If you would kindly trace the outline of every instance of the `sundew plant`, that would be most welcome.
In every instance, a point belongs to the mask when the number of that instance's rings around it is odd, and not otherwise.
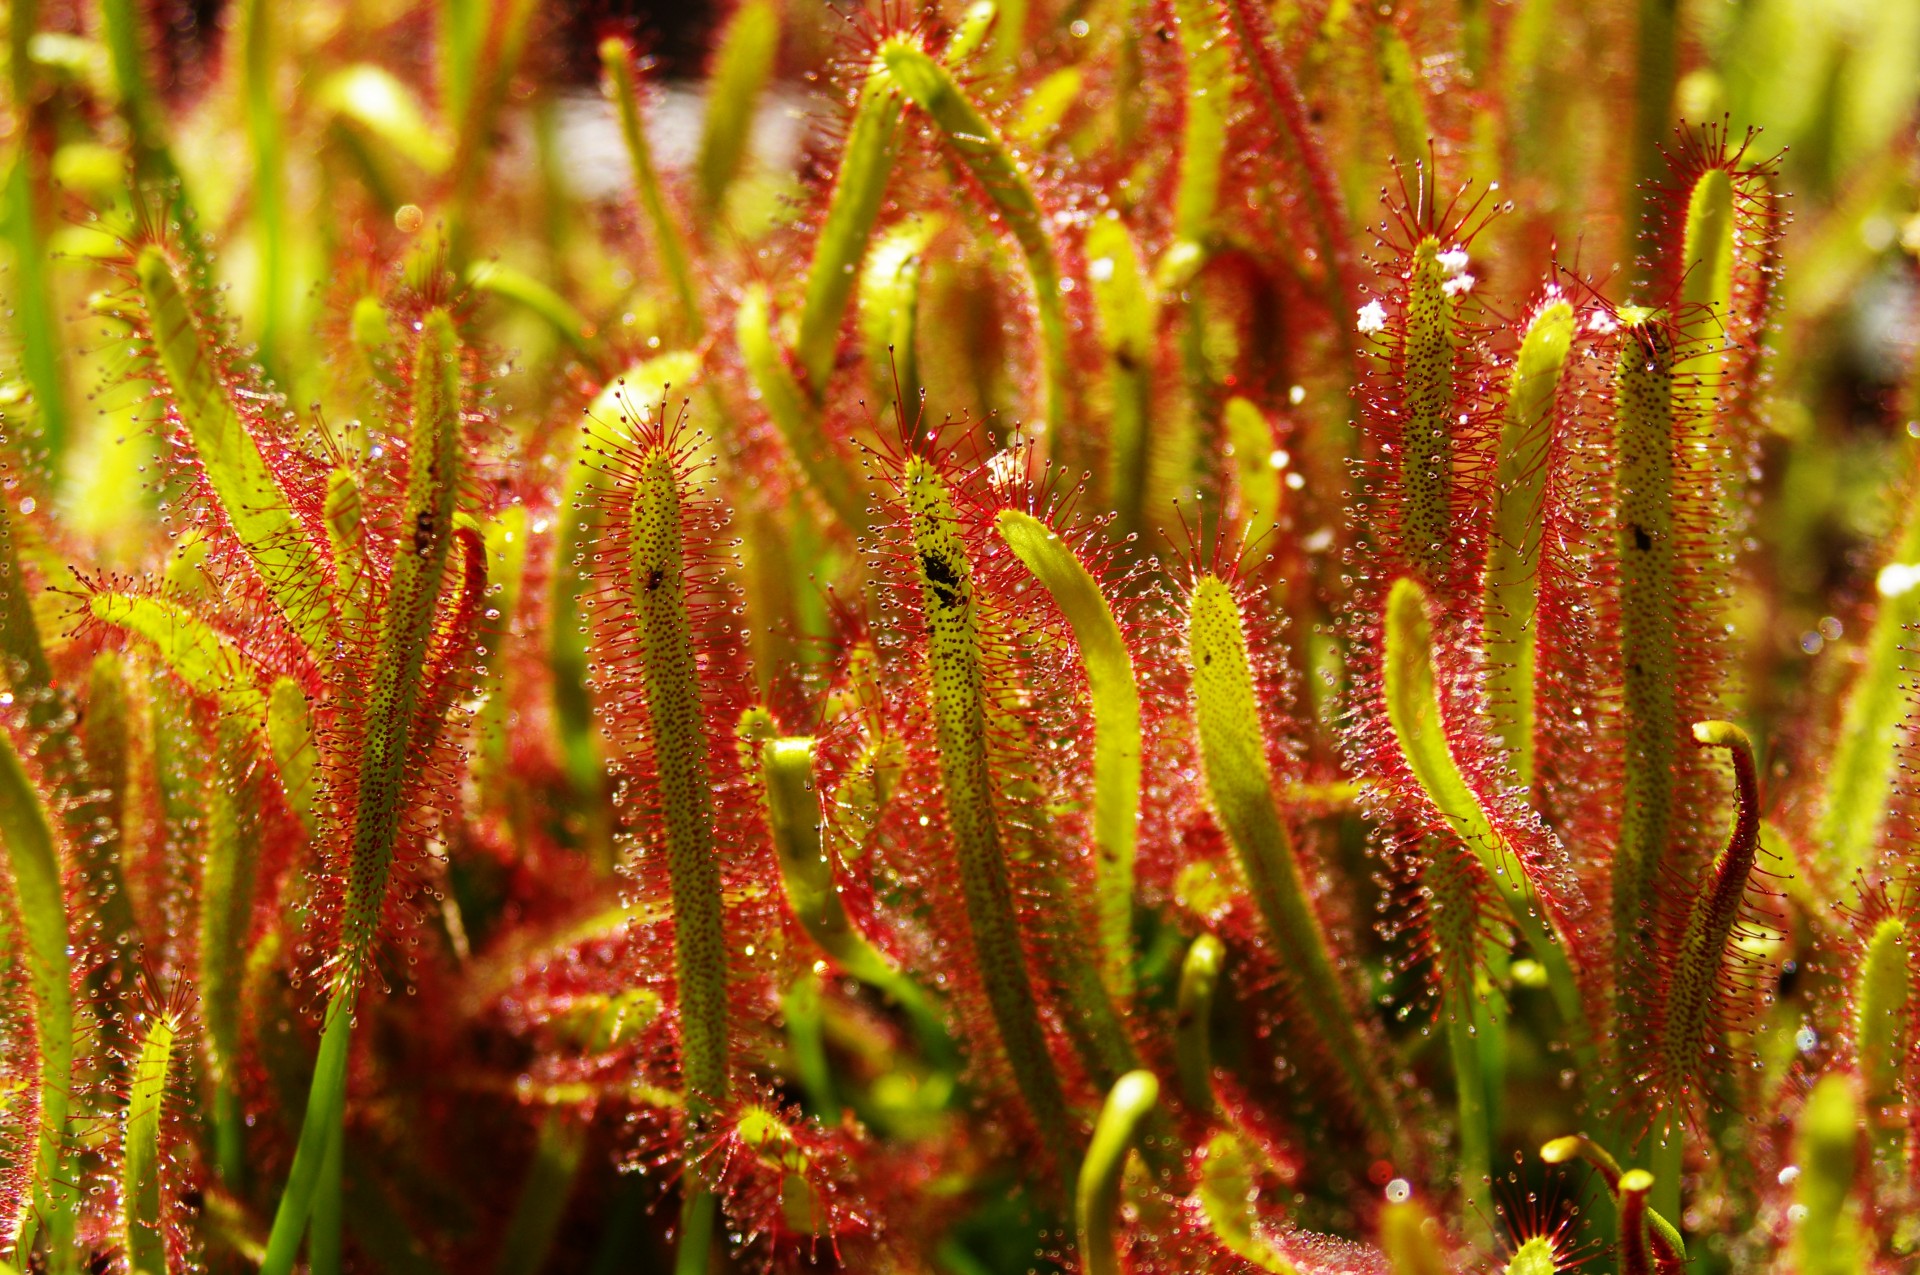
[[[11,0],[0,151],[0,1275],[851,1271],[879,1275],[1895,1274],[1920,1264],[1920,8],[1913,0],[1407,0],[746,0],[683,12],[542,0]]]

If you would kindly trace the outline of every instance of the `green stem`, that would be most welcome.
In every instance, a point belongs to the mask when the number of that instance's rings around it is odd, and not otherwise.
[[[1678,0],[1638,0],[1635,88],[1630,119],[1628,184],[1624,202],[1624,227],[1628,238],[1621,251],[1624,259],[1633,260],[1638,246],[1651,243],[1658,230],[1659,187],[1668,174],[1662,148],[1668,139],[1677,73]]]
[[[333,1128],[315,1186],[308,1242],[308,1275],[340,1275],[342,1262],[343,1229],[345,1206],[343,1186],[345,1142],[344,1126]]]
[[[587,1129],[571,1113],[548,1112],[541,1124],[532,1160],[500,1247],[500,1256],[494,1268],[498,1275],[536,1275],[544,1264],[564,1218],[585,1150]]]

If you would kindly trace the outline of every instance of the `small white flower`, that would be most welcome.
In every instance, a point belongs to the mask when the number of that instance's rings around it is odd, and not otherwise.
[[[1451,277],[1463,275],[1469,266],[1469,255],[1464,247],[1457,246],[1438,254],[1437,261],[1447,276]]]
[[[1385,309],[1381,302],[1373,300],[1360,307],[1357,317],[1357,330],[1364,335],[1372,335],[1382,331],[1386,328],[1387,317]]]
[[[1451,298],[1471,291],[1476,281],[1471,274],[1460,273],[1448,278],[1442,284],[1442,291]]]

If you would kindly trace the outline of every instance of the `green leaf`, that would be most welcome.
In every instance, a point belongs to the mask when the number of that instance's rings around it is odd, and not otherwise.
[[[250,730],[261,731],[267,727],[269,699],[260,687],[261,671],[233,639],[213,628],[188,608],[167,599],[130,594],[105,592],[88,596],[89,612],[99,621],[134,636],[194,695],[214,701],[222,711]]]
[[[319,552],[264,459],[217,370],[211,335],[188,301],[178,268],[162,249],[148,245],[136,256],[135,273],[152,335],[154,357],[222,512],[283,616],[320,664],[333,661],[338,637],[332,607],[334,591]]]
[[[734,12],[721,33],[706,86],[707,112],[695,169],[702,208],[708,217],[724,212],[727,192],[739,173],[749,149],[756,111],[773,67],[781,36],[781,8],[771,0],[746,0]]]
[[[124,1126],[121,1200],[123,1239],[129,1275],[166,1275],[170,1270],[166,1240],[163,1191],[161,1139],[170,1071],[178,1025],[169,1011],[150,1014],[134,1064]]]
[[[941,129],[950,148],[977,181],[1020,248],[1026,262],[1039,323],[1045,386],[1044,419],[1027,423],[1030,433],[1052,437],[1059,448],[1071,448],[1076,440],[1070,408],[1072,374],[1068,358],[1067,329],[1058,256],[1046,218],[1021,167],[1006,146],[997,128],[982,115],[948,69],[911,37],[894,36],[881,43],[881,59],[897,87]]]
[[[652,230],[654,245],[679,304],[685,337],[696,343],[707,329],[700,291],[696,286],[689,248],[682,227],[670,210],[639,112],[633,48],[625,39],[610,36],[601,42],[599,52],[607,90],[615,105],[641,207]]]
[[[1107,1095],[1079,1174],[1076,1195],[1076,1227],[1082,1271],[1087,1275],[1120,1275],[1121,1261],[1114,1225],[1127,1153],[1139,1139],[1159,1097],[1159,1082],[1151,1072],[1135,1069],[1118,1078]]]
[[[1189,597],[1188,666],[1192,676],[1192,705],[1208,792],[1221,827],[1234,848],[1291,989],[1306,1047],[1322,1051],[1361,1124],[1385,1146],[1398,1146],[1405,1137],[1388,1086],[1336,970],[1329,941],[1305,887],[1290,835],[1273,798],[1273,781],[1238,601],[1224,581],[1208,573],[1197,580]]]
[[[32,1001],[34,1045],[39,1064],[34,1097],[39,1112],[34,1147],[13,1224],[18,1261],[31,1251],[34,1234],[43,1222],[57,1238],[67,1206],[62,1200],[62,1165],[74,1077],[75,1036],[69,925],[60,858],[47,809],[29,779],[9,737],[0,732],[0,843]]]
[[[1049,525],[1019,510],[1006,509],[996,516],[997,533],[1049,594],[1069,622],[1087,679],[1093,718],[1095,900],[1102,976],[1111,997],[1122,1002],[1132,996],[1134,862],[1140,810],[1142,756],[1141,707],[1130,652],[1098,582],[1068,545]]]
[[[1531,318],[1513,369],[1498,448],[1493,518],[1483,590],[1483,626],[1487,673],[1487,699],[1492,708],[1495,728],[1511,759],[1517,784],[1531,791],[1534,773],[1538,581],[1545,528],[1546,481],[1558,390],[1571,342],[1574,318],[1570,303],[1555,300],[1538,308]]]

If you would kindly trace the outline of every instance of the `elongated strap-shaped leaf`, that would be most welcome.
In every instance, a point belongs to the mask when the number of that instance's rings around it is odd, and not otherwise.
[[[859,481],[823,428],[821,412],[789,369],[771,327],[770,303],[765,288],[757,285],[746,290],[736,317],[736,335],[745,365],[761,395],[761,402],[784,438],[795,461],[816,492],[840,521],[857,535],[863,533],[869,525],[866,500]]]
[[[358,985],[384,902],[388,872],[404,807],[404,788],[436,609],[454,539],[454,512],[460,481],[462,392],[458,340],[448,314],[435,310],[424,321],[413,369],[413,413],[409,428],[409,465],[401,525],[405,530],[395,552],[381,618],[379,639],[365,720],[367,736],[356,795],[341,941],[341,966],[335,973],[335,986],[350,994]]]
[[[1623,1171],[1615,1158],[1604,1148],[1582,1135],[1570,1135],[1547,1142],[1540,1150],[1542,1160],[1550,1164],[1565,1163],[1576,1158],[1584,1160],[1592,1167],[1614,1196],[1618,1197]],[[1682,1275],[1686,1268],[1686,1252],[1680,1232],[1658,1211],[1649,1206],[1645,1216],[1656,1265],[1661,1275]]]
[[[9,290],[15,311],[13,329],[19,342],[20,369],[32,391],[38,419],[40,442],[50,462],[57,465],[63,455],[71,428],[66,355],[59,337],[61,331],[46,239],[48,211],[39,194],[35,175],[40,165],[32,153],[35,143],[26,134],[35,110],[28,104],[16,122],[16,147],[5,183],[4,215],[0,219],[13,251],[13,274]],[[10,49],[20,76],[30,72],[24,40],[16,39]],[[13,29],[34,22],[34,6],[15,2]],[[28,94],[12,98],[16,106],[33,103],[36,96],[27,84]]]
[[[1094,723],[1094,830],[1096,907],[1103,978],[1113,999],[1124,1001],[1132,995],[1132,928],[1134,865],[1141,790],[1141,709],[1130,652],[1098,583],[1071,548],[1047,524],[1021,511],[1008,509],[996,515],[997,532],[1045,589],[1069,621],[1087,678]]]
[[[90,669],[83,745],[87,779],[96,789],[92,835],[79,840],[75,848],[84,868],[100,941],[108,956],[89,973],[90,988],[98,1004],[136,985],[140,935],[128,894],[123,863],[127,840],[128,784],[133,727],[125,661],[119,653],[108,651],[96,656]],[[126,1043],[109,1027],[110,1037],[117,1046]]]
[[[592,361],[596,354],[593,342],[594,325],[564,297],[550,285],[523,271],[499,262],[475,262],[467,270],[467,281],[474,288],[519,306],[544,320],[581,355]]]
[[[1657,977],[1651,963],[1658,912],[1654,891],[1673,836],[1680,723],[1677,701],[1680,667],[1674,475],[1675,420],[1673,342],[1668,328],[1652,316],[1628,314],[1615,372],[1615,444],[1620,466],[1616,481],[1623,728],[1625,747],[1619,840],[1613,858],[1612,891],[1618,1017],[1636,1023],[1657,993]]]
[[[260,689],[258,669],[234,640],[202,621],[192,610],[166,599],[119,593],[95,593],[87,600],[91,614],[101,622],[135,636],[192,694],[215,701],[223,712],[251,730],[265,730],[268,720],[268,695]]]
[[[1343,1088],[1345,1098],[1363,1127],[1386,1146],[1398,1146],[1404,1136],[1380,1070],[1375,1065],[1333,961],[1327,937],[1304,884],[1289,833],[1273,797],[1273,783],[1238,601],[1223,580],[1209,574],[1196,581],[1189,599],[1188,651],[1194,717],[1208,790],[1219,822],[1233,845],[1302,1016],[1300,1052],[1320,1051]]]
[[[1424,591],[1412,577],[1401,577],[1389,590],[1384,629],[1383,681],[1389,719],[1402,755],[1435,811],[1476,859],[1507,905],[1510,916],[1548,973],[1550,989],[1565,1021],[1577,1030],[1577,1050],[1592,1051],[1592,1027],[1562,939],[1553,927],[1559,921],[1543,921],[1522,862],[1466,780],[1449,742],[1434,682],[1432,627]]]
[[[1736,819],[1727,844],[1698,886],[1683,930],[1664,980],[1666,989],[1659,1075],[1677,1101],[1680,1093],[1704,1087],[1704,1071],[1715,1064],[1718,1029],[1715,1014],[1728,947],[1758,851],[1760,820],[1756,767],[1751,741],[1739,727],[1723,721],[1695,723],[1692,734],[1699,745],[1727,750],[1734,764],[1736,789]]]
[[[1212,1083],[1211,1023],[1214,1000],[1225,962],[1225,947],[1213,934],[1203,934],[1194,940],[1183,961],[1177,997],[1176,1055],[1183,1096],[1188,1106],[1198,1113],[1211,1113],[1215,1107]]]
[[[1088,228],[1084,248],[1099,337],[1107,358],[1113,400],[1104,488],[1107,502],[1117,512],[1116,535],[1139,533],[1146,525],[1153,465],[1152,376],[1158,318],[1153,293],[1131,236],[1117,216],[1097,217]]]
[[[624,38],[608,37],[598,47],[608,93],[615,105],[638,196],[650,225],[655,247],[681,308],[687,339],[697,342],[705,332],[706,320],[695,281],[686,236],[668,205],[639,112],[633,48]]]
[[[1864,645],[1864,658],[1848,691],[1840,724],[1827,754],[1823,800],[1815,850],[1822,859],[1828,881],[1840,882],[1867,866],[1879,842],[1893,798],[1899,726],[1909,706],[1908,635],[1920,621],[1920,500],[1906,498],[1901,524],[1877,578],[1878,605]],[[1920,442],[1906,442],[1906,491],[1920,490]]]
[[[437,309],[424,318],[413,365],[407,482],[403,500],[402,533],[391,570],[364,717],[365,737],[353,802],[339,945],[331,971],[326,1026],[295,1158],[270,1234],[264,1275],[288,1275],[314,1204],[314,1193],[331,1140],[339,1136],[352,1011],[384,907],[388,878],[402,819],[425,662],[454,531],[454,507],[460,483],[462,393],[458,339],[449,315]]]
[[[1902,1165],[1908,1157],[1900,1153],[1907,1134],[1903,1126],[1901,1084],[1913,1046],[1910,1035],[1913,1029],[1912,993],[1920,967],[1913,950],[1914,941],[1907,923],[1896,916],[1879,920],[1871,932],[1853,987],[1855,1048],[1869,1127],[1887,1164]]]
[[[1045,389],[1044,420],[1029,431],[1035,434],[1050,432],[1062,446],[1072,446],[1067,329],[1058,257],[1044,214],[1019,164],[1015,161],[996,127],[985,118],[960,86],[949,68],[909,37],[892,37],[882,43],[881,56],[897,87],[940,128],[954,152],[979,183],[1021,249],[1030,275],[1043,352]]]
[[[958,527],[958,515],[943,479],[930,461],[915,455],[907,461],[904,491],[927,631],[926,652],[946,814],[977,968],[1015,1081],[1042,1140],[1064,1170],[1077,1160],[1065,1094],[1048,1048],[1026,963],[1013,900],[988,751],[988,709],[972,565]]]
[[[1283,504],[1282,464],[1288,458],[1276,452],[1272,430],[1264,413],[1248,399],[1235,395],[1224,404],[1223,421],[1233,454],[1236,493],[1238,497],[1242,541],[1249,546],[1262,546],[1277,528]]]
[[[554,706],[565,768],[577,794],[598,796],[603,780],[598,727],[586,687],[587,659],[581,598],[586,584],[581,560],[589,545],[602,534],[601,498],[610,486],[606,472],[590,446],[582,444],[568,466],[562,497],[557,510],[551,592],[548,658],[553,680]],[[661,401],[670,388],[689,391],[700,373],[699,357],[689,351],[670,351],[634,365],[604,386],[585,412],[588,421],[607,431]]]
[[[384,68],[365,62],[351,64],[329,74],[313,93],[314,106],[352,120],[381,143],[430,174],[444,173],[451,159],[451,147],[445,136],[432,124],[422,103],[412,89]]]
[[[317,826],[318,770],[319,757],[310,708],[305,694],[294,680],[282,677],[275,681],[269,694],[267,716],[267,735],[270,754],[278,771],[289,806],[311,836]]]
[[[1261,1153],[1240,1134],[1230,1131],[1218,1131],[1208,1141],[1196,1188],[1204,1217],[1215,1241],[1267,1275],[1298,1275],[1299,1268],[1264,1240],[1254,1229],[1253,1201],[1257,1198],[1255,1167]]]
[[[871,376],[870,399],[877,413],[897,397],[902,429],[912,442],[917,442],[923,390],[918,357],[918,324],[923,258],[929,243],[942,227],[944,219],[932,214],[906,219],[880,238],[869,251],[860,279],[859,324],[863,354]]]
[[[1232,106],[1236,83],[1230,46],[1212,0],[1175,0],[1174,8],[1184,73],[1183,124],[1174,212],[1174,235],[1190,243],[1203,245],[1209,240],[1220,196],[1222,171],[1229,139],[1228,114]]]
[[[51,684],[51,674],[27,589],[27,578],[22,568],[12,510],[0,503],[0,662],[0,673],[17,698],[30,704],[44,699]]]
[[[1407,559],[1429,582],[1440,578],[1456,555],[1454,445],[1456,402],[1455,360],[1461,337],[1458,305],[1447,265],[1441,261],[1442,245],[1430,235],[1416,245],[1408,268],[1400,390],[1404,408],[1399,460],[1401,549]]]
[[[1535,675],[1538,628],[1535,619],[1545,519],[1546,478],[1557,392],[1570,346],[1574,319],[1571,304],[1555,299],[1534,311],[1513,367],[1498,452],[1493,520],[1483,591],[1483,628],[1487,667],[1487,693],[1496,732],[1507,749],[1518,785],[1530,791],[1534,772]]]
[[[843,970],[894,999],[908,1016],[928,1049],[951,1059],[952,1045],[938,1014],[924,992],[857,929],[845,911],[821,837],[823,819],[814,780],[814,740],[805,736],[766,739],[757,749],[770,829],[790,909],[805,931]]]
[[[1081,1165],[1076,1192],[1076,1226],[1082,1271],[1089,1275],[1118,1275],[1121,1269],[1119,1246],[1114,1227],[1126,1155],[1142,1134],[1146,1120],[1158,1102],[1160,1085],[1150,1071],[1136,1070],[1124,1074],[1111,1088],[1095,1125],[1088,1151]]]
[[[59,1209],[61,1168],[72,1089],[75,1045],[69,922],[52,822],[9,739],[0,733],[0,853],[4,853],[7,883],[11,888],[33,1005],[34,1046],[40,1063],[34,1091],[39,1114],[28,1186],[8,1229],[16,1236],[16,1253],[23,1265],[38,1225]]]
[[[749,151],[756,110],[773,68],[781,33],[781,7],[775,0],[747,0],[736,9],[722,32],[707,83],[707,111],[695,168],[701,205],[709,217],[723,212],[728,191],[738,174]]]
[[[216,370],[211,334],[204,330],[189,301],[178,268],[162,249],[148,245],[135,260],[135,274],[152,333],[153,353],[206,478],[227,520],[280,611],[319,662],[330,663],[336,646],[332,585],[318,549],[295,514]]]
[[[1647,1198],[1654,1185],[1654,1176],[1643,1169],[1631,1169],[1622,1175],[1618,1183],[1618,1233],[1616,1251],[1621,1275],[1652,1275],[1653,1262],[1647,1223]]]
[[[824,396],[838,347],[841,324],[855,282],[857,265],[865,253],[884,198],[888,177],[897,158],[904,106],[898,89],[883,63],[876,60],[862,83],[825,218],[815,243],[794,345],[794,357],[806,380],[803,392],[817,402]]]
[[[260,851],[259,787],[253,772],[259,752],[259,734],[225,723],[218,731],[216,780],[209,787],[201,860],[198,990],[207,1034],[209,1078],[215,1090],[214,1117],[216,1159],[224,1182],[237,1184],[244,1169],[244,1134],[238,1094],[241,1047],[240,989]]]
[[[167,1275],[170,1270],[165,1231],[161,1144],[167,1092],[178,1025],[169,1011],[152,1013],[142,1033],[132,1073],[123,1136],[121,1221],[129,1275]]]
[[[675,976],[679,1000],[681,1073],[686,1083],[690,1141],[697,1145],[712,1118],[728,1101],[731,1085],[728,1037],[728,979],[724,905],[714,830],[714,799],[688,590],[682,489],[674,461],[666,446],[656,445],[643,454],[635,470],[633,502],[626,532],[630,555],[629,602],[636,618],[648,735],[656,762],[661,825],[674,913]],[[676,1273],[694,1275],[704,1272],[713,1229],[713,1184],[698,1180],[684,1189]]]
[[[1796,1269],[1804,1275],[1851,1275],[1867,1268],[1867,1255],[1857,1228],[1846,1213],[1858,1166],[1858,1141],[1861,1112],[1857,1079],[1842,1070],[1824,1075],[1814,1087],[1799,1116],[1796,1161],[1800,1169],[1796,1193],[1799,1216],[1793,1244]]]

